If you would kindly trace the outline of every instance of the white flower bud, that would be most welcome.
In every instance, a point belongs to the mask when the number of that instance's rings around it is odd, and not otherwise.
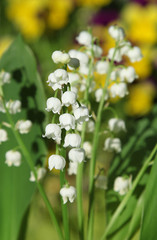
[[[69,69],[72,70],[76,69],[80,66],[80,62],[79,59],[75,58],[70,58],[70,60],[68,64]]]
[[[64,92],[61,98],[62,102],[62,104],[66,106],[67,107],[75,103],[77,98],[77,97],[76,93],[75,93],[71,91],[67,91],[65,92]]]
[[[44,109],[48,111],[48,112],[53,111],[51,112],[56,113],[60,114],[60,112],[62,105],[61,107],[61,102],[58,98],[50,97],[52,98],[48,98],[47,101],[47,107]]]
[[[36,168],[37,176],[37,180],[41,180],[45,175],[46,173],[46,169],[42,167],[38,168]],[[35,182],[35,177],[33,172],[31,170],[30,174],[30,178],[28,179],[32,182]]]
[[[64,141],[64,145],[62,146],[66,147],[70,147],[68,146],[72,147],[79,148],[81,144],[81,138],[79,134],[73,134],[75,133],[71,134],[67,134],[65,137]]]
[[[85,152],[83,148],[73,148],[69,151],[68,156],[70,161],[76,162],[80,163],[84,161],[85,157]]]
[[[78,88],[73,86],[71,86],[71,91],[75,93],[77,96],[78,90]],[[74,102],[73,106],[75,104]]]
[[[79,70],[80,73],[84,75],[88,75],[89,73],[89,66],[86,64],[81,64]]]
[[[21,153],[17,151],[12,150],[8,150],[10,151],[7,151],[5,155],[6,159],[5,162],[9,167],[12,166],[12,165],[17,167],[21,165]]]
[[[128,51],[129,51],[131,47],[131,43],[128,41],[122,41],[120,44],[120,51],[122,55],[126,55]]]
[[[87,107],[83,106],[79,107],[78,108],[74,110],[74,114],[75,118],[78,123],[83,123],[84,121],[88,121],[89,119],[89,112]]]
[[[75,129],[75,117],[72,115],[68,113],[63,113],[65,114],[60,115],[59,120],[61,127],[61,128],[65,128],[68,132],[70,129]]]
[[[92,36],[89,32],[85,31],[81,31],[77,37],[76,38],[77,42],[81,45],[89,46],[92,42]]]
[[[64,204],[67,203],[68,199],[71,203],[75,200],[76,196],[76,191],[75,187],[72,186],[68,187],[64,186],[66,187],[61,188],[60,193],[61,197],[62,195],[63,202]]]
[[[86,123],[86,132],[93,132],[95,127],[95,125],[94,121],[90,120]],[[80,131],[82,131],[83,125],[84,124],[79,124],[78,122],[77,126],[77,130]]]
[[[119,72],[116,68],[116,70],[112,71],[110,77],[111,80],[114,81],[119,77]]]
[[[93,47],[94,57],[99,58],[102,56],[103,51],[101,47],[97,45],[94,44]]]
[[[61,62],[63,64],[68,64],[70,61],[70,57],[68,53],[62,53]]]
[[[106,74],[108,72],[109,68],[109,62],[107,61],[98,61],[96,64],[96,72],[98,72],[100,74]]]
[[[104,89],[100,88],[96,90],[95,93],[96,102],[100,102],[103,92],[103,90]],[[108,90],[105,95],[105,99],[104,97],[105,101],[108,100],[109,97]]]
[[[58,64],[59,63],[65,64],[69,63],[70,59],[70,58],[69,54],[61,52],[62,51],[54,51],[52,54],[52,61],[53,59],[54,63]]]
[[[48,81],[46,81],[50,84],[48,84],[55,92],[55,90],[63,88],[62,87],[62,85],[67,84],[69,79],[68,76],[68,74],[66,70],[62,69],[58,69],[52,73],[48,76]]]
[[[48,168],[51,170],[54,168],[58,170],[62,170],[62,172],[64,168],[66,164],[66,162],[65,160],[62,156],[58,155],[51,155],[48,160]]]
[[[138,79],[138,76],[135,71],[135,70],[132,66],[128,66],[130,67],[123,69],[119,71],[120,80],[122,81],[126,80],[128,83],[132,83],[137,77]]]
[[[8,139],[7,131],[3,129],[0,129],[0,144],[3,142],[7,141]]]
[[[115,25],[111,26],[110,26],[108,30],[110,35],[111,35],[111,37],[117,41],[119,41],[124,39],[125,35],[123,28],[119,27]]]
[[[114,151],[117,153],[121,152],[121,142],[119,138],[107,138],[105,141],[104,146],[104,150],[107,151],[111,152]]]
[[[61,137],[61,130],[60,126],[59,126],[56,124],[48,124],[45,129],[45,135],[41,135],[44,137],[47,137],[48,139],[52,138],[54,140],[58,143],[60,143]]]
[[[68,173],[70,175],[75,174],[76,176],[78,167],[78,162],[71,162],[70,160],[69,164]]]
[[[85,151],[85,154],[87,158],[91,158],[92,146],[93,145],[89,142],[87,141],[83,143],[83,147]]]
[[[122,61],[122,55],[120,49],[116,49],[116,53],[115,50],[115,48],[111,48],[110,50],[109,48],[108,57],[110,60],[114,59],[114,61],[118,62]]]
[[[10,101],[6,103],[6,107],[7,107],[10,114],[15,114],[19,112],[21,112],[21,101],[17,100],[12,101],[11,99]]]
[[[114,182],[114,191],[118,192],[120,195],[125,195],[131,188],[131,178],[127,178],[119,176],[119,177],[116,178]]]
[[[30,130],[32,126],[32,122],[29,120],[19,120],[16,124],[16,126],[15,126],[18,131],[22,134],[27,134]]]
[[[139,47],[135,46],[135,47],[130,48],[128,52],[126,54],[129,58],[131,62],[133,62],[140,61],[142,58],[143,57],[141,51]]]
[[[60,63],[62,55],[62,52],[60,51],[55,51],[51,54],[53,55],[51,56],[53,61],[55,61],[53,62],[57,64]]]
[[[123,120],[115,118],[113,118],[109,120],[108,124],[110,131],[112,131],[116,133],[120,132],[121,131],[126,131],[126,129],[125,122]]]
[[[11,75],[9,72],[5,72],[3,70],[0,74],[0,85],[7,84],[5,83],[10,83]]]
[[[118,97],[122,98],[126,95],[128,94],[127,86],[126,83],[120,83],[116,84],[116,83],[112,85],[109,90],[111,95],[112,98],[113,96],[113,98],[117,96],[120,96]]]

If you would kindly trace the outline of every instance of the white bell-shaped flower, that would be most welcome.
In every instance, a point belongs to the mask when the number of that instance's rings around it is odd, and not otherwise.
[[[6,130],[2,129],[0,129],[0,145],[3,141],[4,142],[8,140],[8,135]]]
[[[66,106],[67,107],[75,103],[77,98],[77,96],[75,92],[71,91],[68,91],[64,92],[61,98],[62,102],[62,104]]]
[[[88,65],[86,64],[81,64],[79,70],[80,73],[84,75],[88,75],[90,70]],[[91,70],[91,73],[93,73],[93,70]]]
[[[121,195],[125,195],[131,188],[131,184],[132,186],[131,182],[131,178],[128,178],[119,176],[119,177],[116,178],[114,182],[114,191],[119,193]]]
[[[58,170],[62,170],[62,172],[66,164],[66,162],[64,158],[65,157],[63,157],[59,155],[51,155],[48,160],[48,168],[51,170],[54,168]]]
[[[95,44],[91,45],[90,45],[87,52],[90,57],[92,55],[92,51],[93,51],[94,57],[99,58],[102,56],[103,51],[101,47]]]
[[[111,37],[117,41],[119,41],[124,39],[125,35],[123,28],[119,27],[115,25],[111,25],[113,26],[110,26],[108,30],[110,35],[111,35]]]
[[[76,83],[79,81],[80,81],[80,77],[78,73],[76,73],[68,72],[69,80],[70,85],[71,84]]]
[[[72,148],[69,152],[68,154],[69,160],[73,162],[77,162],[80,163],[84,161],[85,157],[85,152],[83,148]]]
[[[77,42],[81,45],[83,45],[87,46],[91,45],[92,41],[92,36],[89,32],[85,31],[81,31],[77,37],[76,38]]]
[[[60,51],[55,51],[53,52],[51,57],[52,57],[53,62],[57,64],[61,62],[62,52]]]
[[[85,154],[87,158],[91,158],[92,148],[92,144],[88,141],[87,141],[83,143],[83,149],[85,150]]]
[[[96,68],[96,72],[100,74],[106,74],[108,72],[109,68],[109,62],[107,61],[99,61],[96,63],[96,67],[94,68]]]
[[[19,120],[16,124],[16,129],[22,134],[27,134],[30,130],[32,126],[32,122],[29,120]]]
[[[44,137],[47,137],[48,139],[52,139],[51,138],[57,142],[58,143],[60,143],[61,137],[61,130],[60,126],[59,126],[56,124],[48,124],[45,129],[45,135],[41,135]]]
[[[110,60],[114,59],[114,61],[119,62],[123,61],[122,60],[122,55],[120,49],[116,49],[116,53],[115,50],[115,48],[111,48],[110,50],[109,48],[108,57]]]
[[[113,118],[109,120],[108,124],[110,131],[117,133],[121,131],[126,131],[126,129],[125,122],[123,120],[115,118]]]
[[[18,151],[11,150],[7,151],[5,155],[6,159],[5,162],[9,167],[11,166],[15,166],[17,167],[21,165],[21,153]]]
[[[6,103],[6,107],[7,107],[10,114],[15,114],[19,112],[21,112],[21,101],[17,100],[12,101],[11,99],[10,101]]]
[[[129,58],[131,62],[141,61],[139,60],[141,60],[143,56],[139,47],[135,46],[131,48],[130,48],[128,52],[126,54]]]
[[[93,132],[95,127],[95,124],[93,120],[89,120],[86,124],[86,132]],[[79,123],[77,125],[77,130],[81,132],[83,128],[83,124]]]
[[[38,167],[40,168],[36,168],[37,176],[37,180],[41,180],[45,175],[46,173],[46,169],[42,167]],[[30,174],[30,178],[28,179],[32,182],[35,182],[36,180],[33,172],[31,170]]]
[[[77,96],[78,92],[78,88],[73,86],[71,86],[71,91],[74,92]],[[75,104],[74,102],[73,106]]]
[[[135,69],[131,66],[128,67],[123,69],[122,68],[119,72],[120,79],[121,81],[125,81],[125,79],[128,83],[132,83],[136,78],[137,80],[138,76],[135,71]]]
[[[58,64],[59,63],[65,64],[69,63],[70,59],[70,57],[68,53],[64,53],[60,51],[54,51],[52,54],[52,61],[53,59],[54,63]]]
[[[101,98],[103,94],[103,90],[104,89],[100,88],[96,90],[95,93],[96,102],[100,102]],[[105,98],[104,97],[105,101],[108,100],[109,96],[108,91],[106,91]]]
[[[53,111],[51,112],[56,113],[60,114],[60,111],[62,107],[61,102],[58,98],[52,97],[47,99],[47,104],[46,102],[47,107],[44,109],[47,110],[48,112]]]
[[[114,81],[119,77],[119,70],[117,69],[115,71],[114,69],[111,73],[110,78],[113,82]]]
[[[63,203],[66,204],[68,200],[72,203],[75,199],[76,197],[76,191],[75,187],[71,186],[66,186],[62,188],[61,187],[60,192],[61,197],[62,195]]]
[[[62,87],[62,85],[67,84],[69,79],[68,76],[68,74],[66,70],[62,69],[58,69],[52,73],[48,76],[48,81],[47,81],[49,86],[51,86],[54,91],[58,89],[61,89]]]
[[[0,85],[6,84],[7,82],[7,84],[10,83],[11,78],[11,74],[9,72],[5,72],[3,70],[0,74]]]
[[[77,174],[78,164],[80,163],[76,162],[70,162],[72,161],[69,162],[68,175],[72,175],[72,174],[76,175]]]
[[[78,123],[82,123],[89,120],[89,112],[87,107],[83,106],[79,107],[78,108],[74,110],[74,114],[75,118]]]
[[[122,55],[126,55],[128,51],[129,51],[131,47],[131,43],[128,41],[122,41],[120,44],[120,51]]]
[[[122,83],[124,82],[120,83],[116,84],[118,83],[116,83],[111,86],[109,90],[110,92],[111,97],[114,98],[118,96],[118,97],[122,98],[129,93],[128,92],[128,91],[126,83]]]
[[[60,115],[59,120],[61,127],[61,128],[65,128],[68,132],[70,129],[75,129],[75,117],[72,115],[68,113],[63,113],[65,114]]]
[[[121,142],[119,138],[110,138],[110,137],[106,139],[104,145],[104,150],[107,151],[111,152],[114,151],[117,153],[121,152]]]
[[[81,144],[81,138],[79,134],[71,133],[73,134],[67,134],[65,137],[64,141],[64,145],[62,146],[67,147],[72,147],[79,148]]]
[[[72,58],[76,58],[80,61],[80,65],[83,65],[81,64],[86,65],[87,65],[89,61],[89,58],[87,54],[76,50],[75,49],[71,49],[69,52],[70,57]]]

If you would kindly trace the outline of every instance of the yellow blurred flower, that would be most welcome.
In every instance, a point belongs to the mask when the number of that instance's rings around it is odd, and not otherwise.
[[[132,3],[131,4],[127,4],[125,8],[123,9],[121,13],[121,17],[124,22],[127,26],[129,31],[128,32],[128,36],[130,40],[139,44],[141,43],[146,44],[154,44],[157,40],[157,27],[156,29],[157,21],[157,5],[149,4],[144,7],[138,4]]]
[[[150,54],[154,51],[151,48],[147,47],[140,47],[143,55],[142,61],[141,59],[139,62],[131,63],[128,59],[127,57],[127,61],[128,61],[130,62],[126,64],[129,65],[130,67],[130,65],[134,67],[136,72],[139,77],[138,79],[140,80],[144,80],[146,78],[151,74],[152,70],[152,54]]]
[[[7,14],[8,18],[12,21],[24,36],[28,39],[32,39],[39,38],[44,32],[46,28],[56,29],[60,29],[66,25],[68,21],[68,17],[73,8],[73,1],[71,0],[8,0],[7,10]]]
[[[150,111],[152,107],[155,94],[155,90],[152,84],[148,83],[138,83],[140,84],[133,85],[130,87],[128,100],[127,101],[125,105],[125,109],[127,113],[127,114],[137,116],[145,115],[146,114]]]
[[[79,6],[90,7],[99,7],[107,5],[110,3],[111,3],[112,0],[76,0],[76,1]]]
[[[67,24],[69,15],[73,9],[73,4],[72,0],[52,0],[54,1],[49,1],[48,4],[49,13],[48,18],[48,24],[50,28],[55,29],[59,29],[63,27]]]
[[[8,2],[7,13],[8,18],[13,21],[18,28],[25,37],[29,39],[36,38],[42,35],[43,32],[45,27],[44,23],[42,19],[39,14],[42,10],[44,5],[42,1],[38,0],[26,0],[28,1],[20,0],[14,0]]]
[[[3,54],[8,48],[12,42],[13,39],[11,37],[7,36],[8,37],[4,37],[0,39],[0,58]]]

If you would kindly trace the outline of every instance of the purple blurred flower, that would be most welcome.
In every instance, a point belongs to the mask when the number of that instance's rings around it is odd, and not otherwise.
[[[116,10],[112,9],[107,9],[105,10],[101,10],[95,14],[91,20],[90,24],[99,25],[106,25],[112,21],[116,20],[118,17],[118,12]]]

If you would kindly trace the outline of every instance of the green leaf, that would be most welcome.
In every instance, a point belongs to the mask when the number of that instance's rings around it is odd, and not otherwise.
[[[14,123],[21,119],[30,119],[33,123],[31,131],[27,134],[21,135],[25,145],[30,153],[34,164],[43,162],[47,153],[46,147],[41,136],[43,132],[42,127],[43,124],[46,119],[44,111],[45,105],[45,96],[41,81],[37,72],[37,68],[35,60],[31,51],[24,43],[21,37],[18,37],[12,44],[2,57],[0,60],[0,70],[4,70],[12,73],[11,84],[5,84],[3,89],[5,98],[8,102],[9,98],[13,100],[18,99],[22,101],[22,111],[12,116]],[[0,191],[0,239],[5,240],[17,240],[19,234],[21,223],[30,203],[33,194],[36,188],[36,184],[29,181],[30,171],[25,158],[22,155],[22,163],[20,167],[8,167],[5,163],[5,155],[6,151],[17,147],[17,143],[11,130],[2,125],[2,126],[8,133],[9,140],[0,145],[0,180],[1,184]],[[1,124],[3,121],[7,122],[6,114],[0,112]],[[21,240],[25,237],[20,233]]]
[[[156,225],[157,221],[157,156],[156,158],[153,165],[146,187],[146,190],[144,196],[144,204],[143,219],[141,229],[141,233],[140,240],[155,240],[157,235],[157,229]]]

